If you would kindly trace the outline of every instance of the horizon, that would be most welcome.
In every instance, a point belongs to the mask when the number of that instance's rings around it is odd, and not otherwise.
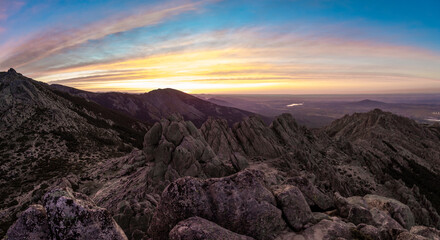
[[[433,94],[440,92],[440,20],[437,16],[440,3],[435,1],[416,2],[412,0],[398,6],[380,1],[341,1],[337,3],[325,0],[297,1],[164,1],[93,1],[75,2],[53,1],[24,1],[0,0],[0,70],[15,69],[24,75],[50,84],[54,83],[94,92],[111,92],[144,93],[155,89],[172,88],[191,94],[240,95],[330,95]]]

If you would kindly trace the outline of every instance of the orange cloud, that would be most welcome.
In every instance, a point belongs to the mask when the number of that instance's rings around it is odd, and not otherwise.
[[[108,59],[89,63],[53,68],[50,61],[47,68],[42,68],[38,65],[28,64],[27,69],[34,73],[33,77],[46,82],[59,83],[87,90],[98,91],[114,91],[143,92],[158,88],[170,87],[194,93],[237,93],[241,92],[258,93],[367,93],[391,92],[400,89],[419,89],[429,87],[434,90],[440,89],[440,55],[434,52],[409,46],[402,46],[372,41],[362,41],[338,38],[324,35],[307,35],[295,33],[278,34],[264,29],[240,29],[178,36],[150,45],[136,47],[137,54],[117,59]]]

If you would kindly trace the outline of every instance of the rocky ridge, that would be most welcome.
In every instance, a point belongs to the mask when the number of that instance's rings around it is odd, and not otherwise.
[[[142,150],[134,150],[125,156],[103,159],[80,172],[58,177],[28,192],[28,196],[34,196],[33,205],[23,212],[7,233],[8,239],[20,239],[23,235],[35,237],[66,238],[94,233],[96,239],[170,239],[413,239],[439,239],[438,193],[433,183],[437,182],[440,130],[436,125],[420,125],[411,120],[378,110],[347,116],[322,129],[312,131],[297,124],[292,115],[284,114],[278,117],[268,127],[259,117],[249,117],[231,126],[224,120],[210,118],[199,128],[175,114],[154,124],[145,135]]]

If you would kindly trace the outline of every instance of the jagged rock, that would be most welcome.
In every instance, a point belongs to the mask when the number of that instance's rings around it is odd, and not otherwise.
[[[27,210],[22,213],[18,219],[9,229],[4,239],[7,240],[22,240],[26,239],[39,240],[45,240],[50,239],[50,233],[46,212],[43,206],[39,205],[31,205]]]
[[[170,231],[178,222],[193,216],[198,216],[213,222],[228,230],[258,239],[269,239],[279,232],[286,228],[286,224],[282,218],[282,212],[276,206],[276,202],[275,198],[269,190],[262,184],[261,173],[249,170],[245,170],[234,175],[222,178],[202,180],[189,177],[182,178],[170,184],[164,191],[148,232],[155,239],[166,239]]]
[[[283,213],[291,227],[296,231],[300,230],[308,223],[313,219],[313,216],[309,206],[301,192],[297,187],[289,185],[283,185],[278,187],[274,190],[274,194],[281,209],[282,209]]]
[[[297,147],[303,141],[308,141],[314,137],[305,127],[300,127],[293,118],[291,114],[285,113],[274,119],[270,127],[279,137],[283,143],[293,147]]]
[[[309,205],[313,208],[318,208],[322,210],[326,210],[330,209],[334,207],[334,203],[332,199],[326,195],[317,188],[306,178],[301,176],[296,176],[298,177],[293,177],[287,180],[287,183],[297,186],[301,191],[305,197]]]
[[[356,196],[344,198],[337,193],[336,192],[335,197],[336,206],[341,217],[345,218],[349,221],[355,224],[364,224],[373,225],[377,227],[382,227],[388,229],[402,229],[402,222],[409,221],[410,223],[412,214],[407,206],[395,200],[375,195],[367,195],[363,197]],[[406,220],[402,220],[404,215]]]
[[[422,236],[431,240],[440,240],[440,230],[439,230],[435,228],[423,226],[413,226],[410,231],[411,234],[416,234]]]
[[[370,207],[374,207],[388,212],[392,217],[394,219],[400,224],[404,227],[409,230],[415,223],[413,214],[409,208],[409,207],[402,203],[396,200],[380,196],[374,195],[366,195],[363,199]]]
[[[227,121],[223,119],[214,119],[210,118],[201,126],[200,130],[208,143],[216,154],[225,164],[230,165],[237,171],[243,170],[245,168],[249,165],[242,148],[240,146],[228,125]]]
[[[111,159],[106,163],[98,165],[96,170],[90,169],[93,174],[97,176],[108,176],[109,171],[113,174],[103,179],[98,183],[99,189],[92,191],[92,200],[99,206],[105,208],[110,212],[115,220],[125,233],[131,240],[139,240],[146,236],[146,233],[157,205],[160,196],[148,188],[148,184],[145,180],[145,177],[151,168],[152,162],[147,162],[142,151],[138,150],[133,152],[127,156]]]
[[[235,124],[233,127],[233,131],[240,144],[247,155],[252,156],[275,157],[280,156],[283,150],[277,137],[274,132],[269,129],[260,118],[252,116],[247,118],[243,121]]]
[[[118,240],[116,239],[126,240],[127,238],[121,228],[116,223],[106,209],[100,208],[84,195],[74,192],[68,188],[56,189],[49,192],[44,196],[43,201],[47,214],[47,218],[51,233],[55,239],[100,239],[104,240],[111,239]]]
[[[203,240],[207,239],[214,240],[252,240],[253,238],[238,234],[228,230],[212,222],[199,217],[192,217],[178,223],[170,232],[169,235],[169,240]]]
[[[349,221],[357,225],[361,223],[368,224],[374,224],[373,216],[368,208],[363,204],[362,205],[362,200],[358,200],[358,198],[354,197],[347,199],[343,198],[339,193],[335,193],[335,204],[339,212],[340,216],[345,218]],[[355,204],[360,203],[361,204]]]
[[[167,120],[163,120],[152,127],[145,136],[144,147],[144,152],[148,160],[154,162],[154,164],[147,177],[147,181],[152,181],[151,185],[156,186],[160,191],[170,182],[175,180],[180,177],[187,176],[200,177],[204,178],[209,177],[220,177],[232,173],[232,169],[228,167],[220,161],[207,143],[198,129],[190,122],[185,122],[180,115],[173,115]]]

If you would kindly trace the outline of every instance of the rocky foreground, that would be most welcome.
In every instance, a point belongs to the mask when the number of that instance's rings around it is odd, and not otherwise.
[[[144,136],[142,147],[126,143],[123,129],[114,121],[108,120],[106,124],[104,111],[97,115],[76,98],[76,105],[69,96],[58,95],[43,84],[27,80],[12,72],[0,74],[3,80],[0,86],[2,107],[1,123],[3,143],[26,149],[26,155],[17,156],[3,155],[1,169],[2,202],[0,209],[0,237],[10,240],[19,239],[219,239],[384,239],[440,239],[440,174],[440,125],[421,125],[412,120],[376,109],[367,113],[348,115],[334,122],[325,128],[313,131],[298,125],[290,114],[278,116],[268,127],[259,117],[249,117],[231,126],[227,120],[210,118],[198,128],[177,113],[155,123]],[[48,137],[55,139],[57,129],[79,141],[74,150],[54,153],[59,158],[42,161],[43,151],[55,146],[66,149],[69,139],[45,145],[35,143],[45,139],[40,128],[49,126]],[[33,135],[22,144],[15,142],[14,131],[22,135],[32,130]],[[101,144],[87,132],[100,133],[115,144]],[[113,151],[128,144],[132,152],[109,155],[105,151]],[[81,159],[81,151],[91,154],[97,152],[94,158]],[[48,110],[58,120],[49,124]],[[47,171],[54,164],[63,171]],[[36,160],[28,161],[29,154],[33,154]],[[7,153],[20,152],[14,148]],[[13,122],[18,115],[21,119]]]
[[[440,127],[419,125],[411,120],[380,111],[376,110],[368,113],[347,116],[325,129],[314,132],[297,125],[291,115],[281,115],[269,127],[257,118],[252,117],[229,128],[225,120],[210,119],[199,129],[176,114],[155,124],[145,136],[143,151],[135,151],[124,157],[110,159],[95,166],[79,176],[71,175],[52,184],[49,191],[36,203],[23,212],[6,233],[5,239],[296,239],[440,239],[439,218],[436,207],[436,182],[428,181],[438,179]]]

